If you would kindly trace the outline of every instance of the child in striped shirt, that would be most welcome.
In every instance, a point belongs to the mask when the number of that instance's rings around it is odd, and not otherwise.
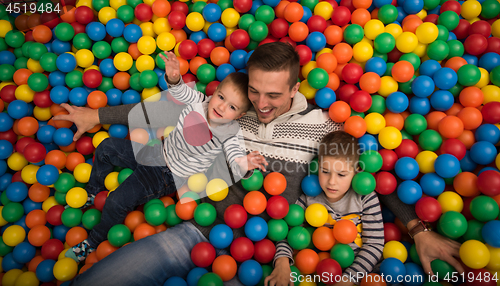
[[[384,231],[380,205],[376,194],[361,195],[355,192],[351,186],[352,180],[359,168],[358,164],[360,152],[357,139],[344,131],[335,131],[326,135],[319,145],[319,182],[323,192],[314,198],[303,194],[296,203],[304,209],[313,204],[320,203],[328,209],[329,219],[324,226],[332,228],[336,221],[343,219],[351,220],[357,226],[358,236],[353,243],[349,243],[356,256],[354,262],[343,271],[342,282],[334,283],[338,286],[345,286],[359,284],[358,278],[371,272],[382,256],[384,244]],[[294,262],[293,257],[293,248],[284,240],[277,243],[274,261],[275,267],[273,273],[267,277],[265,285],[293,285],[290,267]],[[322,281],[329,284],[336,281]]]

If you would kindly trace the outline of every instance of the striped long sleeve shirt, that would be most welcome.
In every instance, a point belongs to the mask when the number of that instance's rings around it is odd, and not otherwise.
[[[353,221],[358,230],[358,236],[354,242],[349,244],[356,255],[353,264],[344,270],[344,275],[348,275],[352,278],[356,278],[358,273],[370,273],[378,262],[382,256],[384,244],[384,231],[381,210],[378,198],[375,192],[364,196],[357,194],[354,190],[350,189],[343,198],[334,203],[330,203],[323,192],[315,197],[310,197],[303,194],[299,198],[296,203],[305,210],[310,204],[319,203],[326,207],[330,216],[328,221],[324,226],[332,228],[336,221],[343,219],[347,219]],[[288,257],[293,265],[293,250],[285,239],[277,243],[274,261],[280,257]],[[350,280],[357,284],[361,281]]]

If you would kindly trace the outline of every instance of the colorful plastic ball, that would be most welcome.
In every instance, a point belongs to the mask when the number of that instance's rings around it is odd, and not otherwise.
[[[397,190],[398,196],[400,200],[407,204],[415,204],[422,196],[422,189],[419,184],[411,180],[407,180],[403,182],[398,186]]]
[[[415,95],[422,98],[430,96],[434,91],[435,90],[435,86],[434,82],[431,77],[425,75],[421,75],[421,76],[416,77],[414,81],[412,83],[412,90]]]
[[[478,189],[484,194],[492,197],[496,196],[500,193],[500,189],[498,184],[500,181],[500,173],[494,170],[486,170],[488,171],[481,172],[478,177],[477,184]]]
[[[38,279],[42,282],[49,282],[55,279],[53,272],[54,264],[55,266],[56,261],[48,259],[44,260],[39,263],[36,269],[36,275]]]
[[[328,214],[327,210],[323,205],[319,204],[312,204],[306,208],[305,215],[306,220],[310,225],[314,227],[318,227],[322,226],[326,223],[328,218]]]
[[[305,211],[299,205],[293,204],[291,205],[290,205],[288,214],[286,215],[284,219],[288,225],[292,227],[300,225],[303,223],[305,216]]]
[[[481,231],[482,236],[485,242],[489,245],[496,248],[500,247],[500,221],[496,220],[491,220],[484,225]]]
[[[239,228],[243,226],[246,223],[247,219],[247,213],[242,205],[232,205],[228,207],[227,207],[224,213],[224,220],[227,225],[232,228]]]
[[[11,225],[5,229],[2,236],[3,240],[4,243],[9,246],[14,247],[23,242],[26,236],[26,232],[24,228],[22,226],[16,225]]]
[[[392,126],[389,126],[382,128],[380,132],[379,133],[379,141],[382,146],[383,147],[387,149],[394,149],[398,147],[401,143],[402,141],[402,135],[400,131],[396,128]]]
[[[195,221],[199,224],[203,226],[208,226],[214,223],[214,222],[216,218],[216,211],[214,207],[210,204],[206,203],[202,203],[195,209],[194,216]]]
[[[417,177],[417,176],[419,172],[419,165],[415,159],[408,157],[404,157],[399,159],[396,163],[395,168],[396,173],[398,177],[404,180],[411,180]]]
[[[38,169],[36,176],[38,184],[39,183],[48,186],[54,184],[57,180],[59,176],[59,171],[55,166],[51,165],[44,165]]]
[[[446,90],[450,89],[457,84],[458,80],[458,77],[455,71],[450,68],[445,67],[438,70],[434,72],[433,77],[434,82],[435,84],[439,89]]]
[[[497,217],[499,212],[498,207],[495,206],[495,200],[487,196],[481,195],[476,197],[471,201],[470,208],[471,213],[474,218],[479,221],[484,222],[488,221],[493,220]]]
[[[76,60],[74,56],[68,53],[64,53],[59,56],[58,57],[56,63],[57,67],[60,71],[68,73],[69,72],[73,71],[76,67]]]
[[[344,39],[348,44],[353,45],[359,42],[363,39],[364,34],[364,30],[363,29],[360,25],[356,24],[350,24],[344,31]]]
[[[164,286],[178,286],[176,285],[183,286],[188,286],[187,282],[183,278],[176,276],[172,276],[165,281]],[[203,269],[206,271],[208,270]],[[201,267],[200,269],[202,269]]]
[[[14,182],[8,186],[6,190],[6,195],[9,200],[15,202],[22,202],[28,195],[28,188],[24,183],[20,182]]]
[[[259,217],[252,217],[246,222],[245,227],[245,233],[247,237],[253,241],[259,241],[263,239],[267,236],[268,231],[268,227],[266,221],[263,219]]]
[[[379,75],[379,76],[383,76],[386,70],[387,66],[384,60],[380,58],[377,57],[373,57],[366,62],[365,66],[365,70],[368,74],[368,72],[373,72]]]
[[[311,240],[311,236],[307,229],[303,227],[299,226],[298,226],[291,228],[287,236],[287,239],[290,245],[293,249],[301,250],[305,248],[310,244]]]
[[[461,259],[467,267],[474,269],[479,269],[483,268],[487,265],[490,260],[490,252],[486,245],[479,241],[475,240],[468,240],[463,243],[460,247],[459,253]]]
[[[491,143],[487,141],[480,141],[473,144],[470,150],[471,157],[476,164],[487,165],[491,163],[494,162],[496,155],[496,150],[495,146]]]
[[[130,24],[125,27],[123,32],[123,36],[126,41],[130,43],[137,43],[140,38],[142,37],[143,33],[141,29],[138,25],[134,24]]]
[[[425,173],[420,180],[420,184],[423,191],[426,195],[431,196],[437,196],[441,194],[444,190],[445,188],[445,182],[443,178],[439,176],[435,173]]]
[[[222,249],[226,248],[230,246],[233,240],[233,233],[230,227],[224,224],[218,224],[211,229],[209,236],[210,243],[216,248],[218,249]]]
[[[434,222],[438,220],[442,213],[442,209],[441,206],[437,200],[431,197],[423,197],[416,202],[415,209],[418,217],[422,220],[428,222]]]
[[[450,238],[455,239],[461,236],[466,233],[467,227],[467,222],[464,216],[460,213],[453,211],[444,212],[438,222],[441,230],[444,235]]]
[[[386,99],[386,105],[389,110],[394,113],[400,113],[404,111],[408,108],[409,102],[408,98],[404,93],[400,92],[394,92],[389,95]]]
[[[248,286],[257,285],[261,279],[263,274],[263,271],[261,265],[256,261],[251,259],[246,261],[241,264],[238,270],[238,277],[241,283]]]
[[[396,281],[397,278],[400,274],[403,278],[406,274],[406,269],[404,265],[400,260],[396,258],[390,257],[391,258],[384,259],[381,264],[380,267],[380,273],[387,278],[384,279],[387,280]]]
[[[442,154],[435,160],[434,167],[438,175],[444,178],[450,178],[454,177],[459,173],[460,169],[460,165],[459,161],[455,156],[448,154]]]

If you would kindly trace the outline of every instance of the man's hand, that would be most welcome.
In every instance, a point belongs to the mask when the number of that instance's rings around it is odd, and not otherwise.
[[[265,278],[264,283],[265,286],[292,286],[295,284],[291,280],[291,271],[288,257],[281,257],[276,260],[275,267],[273,271],[269,276]]]
[[[74,136],[72,140],[76,141],[87,131],[93,128],[100,123],[99,118],[98,110],[84,107],[71,106],[65,103],[61,103],[61,107],[65,108],[69,114],[65,115],[58,115],[53,117],[53,120],[65,120],[73,122],[77,126],[77,131]]]
[[[165,62],[165,71],[167,78],[168,83],[173,84],[175,84],[179,82],[180,78],[180,66],[179,62],[176,57],[176,55],[172,52],[166,52],[164,53],[168,56],[166,57],[161,53],[159,54],[160,58],[164,60]]]
[[[260,155],[258,151],[252,151],[246,156],[240,157],[235,159],[236,163],[239,165],[243,172],[244,173],[245,173],[249,170],[259,168],[266,172],[265,166],[269,165],[264,157],[265,156]]]

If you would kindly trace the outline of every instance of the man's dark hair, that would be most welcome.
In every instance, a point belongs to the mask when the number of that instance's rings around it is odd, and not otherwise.
[[[247,70],[256,69],[268,72],[289,71],[290,75],[289,80],[290,90],[296,85],[300,69],[300,59],[298,54],[290,44],[282,42],[273,42],[264,44],[256,48],[250,57],[247,63]]]
[[[233,84],[233,85],[238,93],[242,98],[243,99],[245,104],[242,108],[243,112],[248,110],[251,106],[251,104],[248,98],[248,83],[249,79],[247,74],[240,72],[234,72],[230,74],[218,85],[217,89],[220,90],[223,86],[225,84],[229,83]]]

